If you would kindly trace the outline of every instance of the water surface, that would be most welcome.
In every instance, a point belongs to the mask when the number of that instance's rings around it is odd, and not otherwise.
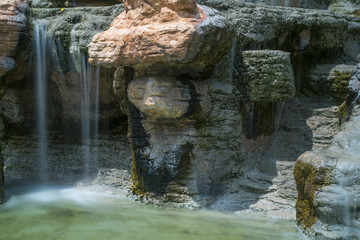
[[[241,216],[234,214],[205,210],[165,209],[142,205],[123,198],[110,195],[75,189],[55,189],[50,190],[44,190],[18,195],[13,195],[9,201],[0,208],[0,227],[1,239],[12,240],[100,240],[116,240],[120,239],[133,240],[229,240],[278,240],[287,239],[296,240],[305,239],[301,233],[296,229],[295,223],[261,217]]]

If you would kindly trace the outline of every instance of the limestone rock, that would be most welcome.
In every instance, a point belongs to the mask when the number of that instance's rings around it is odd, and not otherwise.
[[[243,64],[243,68],[240,85],[247,87],[250,101],[254,102],[259,101],[263,101],[272,102],[291,99],[295,94],[295,85],[293,71],[290,61],[290,54],[282,51],[266,50],[259,50],[255,51],[244,51],[242,54]]]
[[[191,110],[190,105],[192,99],[190,87],[171,77],[144,77],[132,80],[129,84],[128,89],[128,95],[129,99],[146,117],[154,120],[169,119],[177,119],[189,114]]]
[[[348,88],[350,79],[354,69],[354,66],[344,65],[343,64],[337,66],[331,70],[328,77],[328,82],[332,83],[331,88],[331,96],[333,97],[340,102],[343,102],[348,94]]]
[[[348,93],[348,86],[350,78],[355,66],[342,64],[338,65],[334,64],[320,64],[310,68],[307,74],[305,80],[307,84],[308,88],[312,92],[316,95],[330,97],[337,101],[335,102],[341,103],[344,101]]]
[[[360,202],[360,189],[358,183],[360,180],[359,174],[360,170],[360,163],[358,159],[360,151],[358,142],[360,135],[359,128],[360,122],[359,107],[354,110],[351,120],[344,124],[342,131],[336,135],[330,147],[326,149],[304,153],[297,161],[294,172],[299,196],[297,202],[297,219],[298,223],[305,231],[311,235],[315,235],[317,239],[359,239],[360,233],[360,214],[359,210]]]
[[[329,9],[334,12],[338,14],[354,16],[355,17],[359,17],[360,15],[360,2],[357,0],[332,0],[334,1],[330,1]]]
[[[32,7],[39,8],[49,8],[66,7],[70,7],[89,6],[108,6],[121,3],[123,1],[119,0],[33,0],[32,3]]]
[[[13,58],[15,54],[18,43],[24,36],[26,27],[27,19],[26,14],[28,7],[27,0],[5,0],[0,2],[0,77],[7,73],[7,72],[15,67],[15,62]]]
[[[114,96],[119,104],[120,108],[123,113],[128,113],[127,92],[127,84],[126,80],[124,67],[118,67],[115,72],[114,74],[114,78],[113,85]]]
[[[195,0],[178,1],[125,1],[125,11],[115,19],[108,30],[102,33],[95,35],[92,42],[89,46],[89,62],[96,65],[113,66],[118,66],[123,65],[138,68],[146,68],[149,72],[155,66],[156,70],[168,67],[169,65],[178,64],[194,63],[200,71],[218,61],[224,55],[224,51],[228,50],[231,44],[232,34],[229,26],[224,18],[220,16],[218,12],[205,6],[197,6]]]
[[[58,49],[57,50],[59,54],[60,61],[63,61],[64,56],[60,55],[64,50],[69,50],[73,53],[81,52],[83,53],[87,53],[87,46],[90,42],[93,36],[97,33],[103,31],[109,27],[112,20],[123,11],[123,5],[113,5],[115,6],[97,7],[88,7],[66,8],[62,12],[60,8],[33,8],[32,11],[33,17],[39,19],[45,19],[47,27],[48,36],[60,42],[62,48]]]
[[[348,88],[350,92],[357,94],[360,90],[360,63],[358,63],[354,69],[349,82]]]

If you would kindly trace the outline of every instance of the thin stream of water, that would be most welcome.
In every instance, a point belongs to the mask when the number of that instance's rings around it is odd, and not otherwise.
[[[38,141],[38,152],[39,166],[41,178],[43,182],[47,182],[48,178],[47,171],[48,166],[47,159],[47,96],[47,70],[46,66],[47,32],[47,28],[45,22],[37,19],[34,23],[34,34],[35,56],[36,68],[35,72],[36,88],[36,104],[37,108],[36,115],[36,125]]]

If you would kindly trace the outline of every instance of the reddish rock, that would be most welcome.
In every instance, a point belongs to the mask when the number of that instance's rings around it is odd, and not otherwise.
[[[25,31],[26,25],[26,12],[28,7],[27,0],[1,0],[0,3],[0,77],[4,75],[8,70],[10,70],[15,66],[15,62],[13,58],[14,53],[19,41],[21,33]]]
[[[108,66],[129,66],[137,68],[142,68],[146,67],[150,69],[154,66],[170,65],[174,63],[178,64],[186,64],[196,62],[200,68],[210,65],[219,60],[229,48],[232,43],[232,34],[224,18],[220,16],[218,12],[207,7],[197,5],[195,0],[176,0],[154,1],[129,0],[125,2],[125,11],[118,16],[113,22],[107,31],[97,34],[89,45],[89,60],[92,64]]]

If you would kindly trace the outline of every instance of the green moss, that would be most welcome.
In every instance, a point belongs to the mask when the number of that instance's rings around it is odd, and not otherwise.
[[[317,216],[316,209],[314,205],[314,201],[315,193],[321,188],[326,185],[330,184],[331,181],[329,173],[329,169],[325,168],[316,168],[314,165],[298,160],[295,165],[294,172],[298,194],[296,205],[296,218],[299,225],[303,225],[306,227],[310,227],[314,225],[317,220]]]
[[[139,175],[138,176],[138,172],[136,168],[135,154],[132,150],[132,170],[131,179],[133,183],[131,187],[132,193],[137,195],[140,197],[144,196],[145,194],[145,190],[143,185],[143,181]]]
[[[342,125],[346,120],[348,115],[349,107],[347,102],[346,101],[342,103],[339,108],[338,114],[339,124]]]

